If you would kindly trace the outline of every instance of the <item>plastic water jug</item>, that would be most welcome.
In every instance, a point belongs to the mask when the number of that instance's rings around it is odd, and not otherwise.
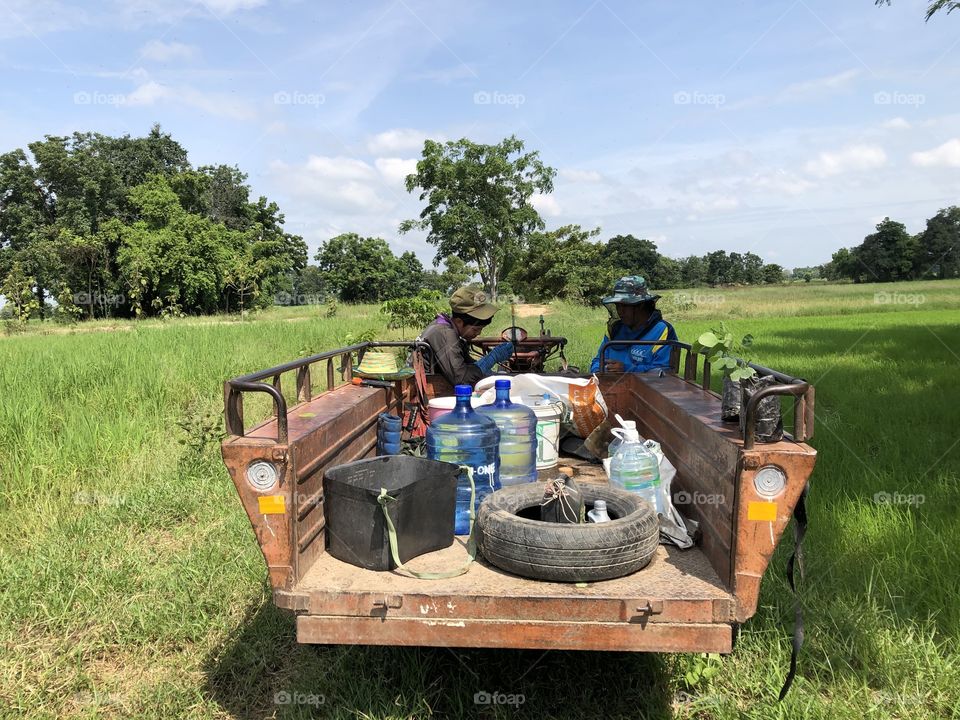
[[[472,388],[468,385],[456,385],[455,390],[456,404],[453,410],[437,418],[428,428],[426,438],[428,458],[435,460],[472,467],[476,492],[476,499],[472,511],[475,517],[477,509],[484,498],[495,490],[500,489],[498,451],[500,432],[494,420],[473,410],[471,403]],[[455,517],[455,535],[465,535],[469,533],[471,483],[463,472],[458,480]]]
[[[614,438],[610,443],[608,447],[608,457],[612,458],[623,443],[623,439],[617,434],[615,434]],[[615,415],[623,430],[631,429],[636,430],[636,422],[631,420],[625,420],[618,414]]]
[[[537,415],[533,410],[524,405],[511,402],[510,397],[511,382],[506,379],[499,379],[495,381],[496,398],[493,404],[477,408],[477,412],[493,419],[500,431],[499,458],[499,479],[502,486],[514,485],[537,481]]]
[[[617,487],[636,494],[651,503],[656,509],[657,513],[664,513],[660,490],[659,459],[643,445],[636,429],[614,429],[614,435],[621,434],[622,443],[611,461],[610,482]]]

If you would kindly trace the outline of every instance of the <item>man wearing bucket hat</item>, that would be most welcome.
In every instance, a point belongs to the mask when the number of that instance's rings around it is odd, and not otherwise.
[[[671,324],[665,321],[655,303],[661,296],[650,293],[643,277],[634,275],[621,278],[615,282],[612,295],[603,298],[602,302],[609,312],[608,331],[601,343],[601,350],[610,340],[639,340],[656,341],[677,340],[677,335]],[[605,354],[605,372],[644,372],[652,369],[669,367],[670,345],[611,346]],[[599,350],[590,367],[591,372],[601,371]]]
[[[476,362],[470,356],[468,342],[476,338],[491,321],[498,308],[487,301],[487,294],[478,288],[467,286],[455,291],[450,299],[451,313],[440,313],[433,322],[423,331],[418,339],[428,343],[432,349],[436,367],[451,385],[466,384],[472,385],[485,376],[490,374],[496,364],[506,361],[514,353],[514,345],[510,341],[501,344]]]

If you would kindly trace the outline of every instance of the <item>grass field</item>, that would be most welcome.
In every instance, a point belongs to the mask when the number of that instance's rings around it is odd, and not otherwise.
[[[346,343],[368,328],[390,337],[373,307],[341,307],[335,318],[323,318],[326,307],[284,308],[255,315],[243,323],[216,318],[40,327],[0,340],[0,717],[48,717],[328,717],[361,718],[484,717],[909,718],[960,717],[960,452],[959,437],[960,281],[870,286],[798,285],[752,289],[671,293],[662,304],[684,341],[723,318],[737,331],[754,334],[753,360],[809,379],[817,386],[817,467],[812,479],[805,583],[806,638],[797,681],[784,704],[774,702],[788,663],[792,599],[782,575],[790,541],[783,543],[764,581],[759,610],[711,682],[687,686],[684,673],[704,660],[700,656],[297,646],[290,617],[272,608],[256,541],[213,443],[191,443],[220,420],[224,379]],[[554,303],[547,311],[547,327],[569,338],[570,360],[586,366],[596,349],[604,323],[604,311]],[[479,710],[472,699],[479,690],[524,695],[524,704]],[[304,704],[276,704],[277,693],[298,694]]]

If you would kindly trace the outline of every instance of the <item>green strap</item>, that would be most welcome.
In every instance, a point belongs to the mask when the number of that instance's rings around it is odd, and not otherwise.
[[[466,471],[470,483],[471,493],[469,516],[469,535],[467,545],[468,560],[459,569],[443,572],[419,572],[406,568],[400,560],[399,556],[396,529],[388,511],[388,505],[396,499],[388,495],[386,488],[381,488],[381,492],[377,499],[385,518],[391,554],[396,571],[414,578],[431,580],[452,578],[465,574],[476,556],[477,550],[474,532],[476,490],[473,475],[473,469],[468,466],[460,465],[460,471]]]

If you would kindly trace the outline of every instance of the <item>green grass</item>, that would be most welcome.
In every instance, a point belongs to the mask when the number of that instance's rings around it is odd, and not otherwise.
[[[682,678],[699,656],[298,646],[291,618],[272,606],[256,541],[213,444],[193,450],[178,420],[197,432],[220,416],[223,379],[348,342],[348,336],[384,326],[374,307],[341,307],[335,319],[323,318],[326,308],[286,308],[255,315],[247,322],[209,318],[37,328],[0,340],[0,668],[0,717],[311,717],[404,718],[476,716],[475,692],[523,693],[524,705],[483,710],[488,717],[920,718],[960,716],[960,518],[957,369],[960,364],[960,282],[871,286],[802,285],[722,291],[688,291],[696,306],[666,299],[681,338],[687,340],[719,319],[755,337],[754,360],[810,379],[817,386],[817,468],[812,479],[803,599],[807,634],[797,682],[784,704],[774,702],[788,662],[792,599],[782,574],[791,542],[782,543],[765,578],[757,615],[741,629],[736,649],[709,684],[688,689]],[[604,311],[554,303],[547,313],[547,327],[569,338],[570,361],[586,366],[603,332]],[[274,703],[278,692],[325,697],[324,705]],[[924,496],[920,505],[876,503],[880,493]],[[922,296],[924,302],[875,303],[877,292]],[[267,413],[264,401],[248,403],[248,413]],[[536,316],[520,321],[534,329]]]

